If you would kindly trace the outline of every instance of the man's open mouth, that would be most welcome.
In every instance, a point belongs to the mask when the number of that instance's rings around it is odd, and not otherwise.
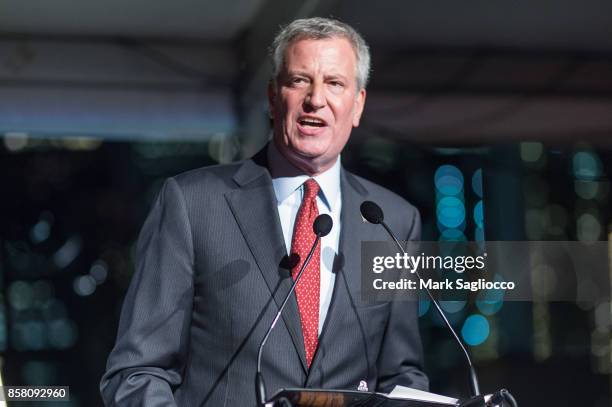
[[[298,122],[301,126],[322,127],[326,126],[326,122],[320,119],[314,118],[302,118],[298,120]]]

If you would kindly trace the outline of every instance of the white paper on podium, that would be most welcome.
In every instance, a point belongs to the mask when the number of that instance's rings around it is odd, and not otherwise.
[[[419,390],[402,386],[396,386],[387,396],[391,398],[424,401],[434,402],[451,405],[453,406],[458,405],[459,401],[458,399],[453,398]]]

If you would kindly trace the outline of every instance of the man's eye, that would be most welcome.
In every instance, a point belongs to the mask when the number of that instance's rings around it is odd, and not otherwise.
[[[338,81],[331,81],[330,84],[331,86],[336,87],[342,87],[345,85],[342,82]]]
[[[304,83],[306,82],[305,78],[294,78],[290,81],[294,84],[299,84]]]

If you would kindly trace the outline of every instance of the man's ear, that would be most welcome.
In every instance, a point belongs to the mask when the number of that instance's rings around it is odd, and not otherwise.
[[[274,117],[275,109],[274,109],[276,97],[276,90],[274,82],[272,80],[268,82],[267,90],[269,115],[270,119],[274,119]]]
[[[358,127],[360,122],[361,115],[362,115],[365,104],[366,96],[366,90],[363,88],[359,90],[359,91],[356,97],[353,118],[353,122],[352,120],[353,127]]]

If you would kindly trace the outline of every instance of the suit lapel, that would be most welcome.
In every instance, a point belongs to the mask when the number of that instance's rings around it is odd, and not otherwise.
[[[241,187],[225,194],[226,199],[250,250],[277,305],[279,308],[290,289],[292,281],[289,270],[280,266],[287,253],[279,217],[276,209],[277,203],[270,176],[266,166],[265,149],[254,158],[245,162],[234,175],[234,181]],[[305,373],[307,368],[299,311],[296,298],[293,294],[283,312],[283,318]]]
[[[332,298],[330,306],[319,341],[319,346],[313,360],[306,384],[320,385],[322,372],[319,366],[325,358],[325,354],[341,346],[337,339],[342,337],[342,333],[337,331],[341,325],[339,321],[354,307],[354,301],[358,301],[360,297],[361,279],[361,269],[360,242],[367,239],[373,233],[372,225],[363,222],[360,213],[360,204],[367,199],[367,191],[354,176],[343,169],[341,177],[342,208],[341,217],[342,226],[339,243],[339,252],[334,265],[336,276]]]

